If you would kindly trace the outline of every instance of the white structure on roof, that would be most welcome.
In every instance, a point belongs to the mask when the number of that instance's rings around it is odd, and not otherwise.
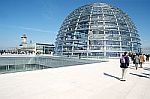
[[[23,53],[27,54],[25,53],[39,54],[53,54],[54,50],[54,48],[55,48],[53,44],[41,43],[33,43],[30,41],[29,45],[27,42],[27,38],[26,34],[23,34],[21,37],[21,43],[20,48],[16,49],[18,50],[18,53]]]
[[[21,37],[21,45],[19,46],[26,47],[27,47],[27,38],[26,34],[23,34]]]

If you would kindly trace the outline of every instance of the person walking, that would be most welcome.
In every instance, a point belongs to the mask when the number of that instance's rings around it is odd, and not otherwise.
[[[125,77],[126,75],[127,69],[129,65],[129,58],[126,51],[125,53],[124,51],[124,53],[120,59],[120,66],[122,69],[122,78],[119,80],[124,81],[126,81]]]
[[[147,54],[146,57],[146,61],[149,62],[149,54]]]
[[[134,62],[136,70],[138,69],[138,65],[140,62],[140,60],[138,54],[136,54],[134,58]]]
[[[143,64],[145,60],[144,59],[144,55],[142,54],[141,53],[139,57],[140,61],[140,68],[143,68],[142,65]]]

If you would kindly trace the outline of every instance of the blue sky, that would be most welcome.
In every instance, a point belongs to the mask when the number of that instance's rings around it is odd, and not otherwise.
[[[20,43],[20,38],[23,33],[27,33],[26,34],[28,38],[28,42],[32,41],[33,42],[54,43],[57,33],[58,32],[61,25],[66,16],[75,9],[83,5],[97,2],[101,2],[111,4],[121,9],[129,15],[136,26],[139,32],[142,42],[142,46],[145,47],[150,46],[149,41],[150,43],[150,34],[149,30],[150,26],[150,0],[0,0],[0,49],[11,47],[17,47]]]

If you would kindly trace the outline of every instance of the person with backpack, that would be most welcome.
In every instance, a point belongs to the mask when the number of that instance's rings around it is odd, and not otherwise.
[[[128,66],[129,66],[129,58],[126,51],[125,53],[124,51],[124,53],[120,59],[120,68],[122,68],[122,78],[119,80],[123,81],[126,81],[125,78]]]

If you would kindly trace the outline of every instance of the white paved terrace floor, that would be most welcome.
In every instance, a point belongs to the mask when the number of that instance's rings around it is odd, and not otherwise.
[[[119,66],[119,61],[118,59],[114,59],[109,62],[82,65],[66,67],[48,69],[44,70],[33,71],[4,74],[0,74],[0,99],[150,99],[150,66],[150,62],[145,63],[142,68],[137,69],[136,71],[132,64],[130,64],[130,68],[128,68],[127,75],[126,77],[127,81],[123,82],[117,79],[121,77],[121,70]]]

